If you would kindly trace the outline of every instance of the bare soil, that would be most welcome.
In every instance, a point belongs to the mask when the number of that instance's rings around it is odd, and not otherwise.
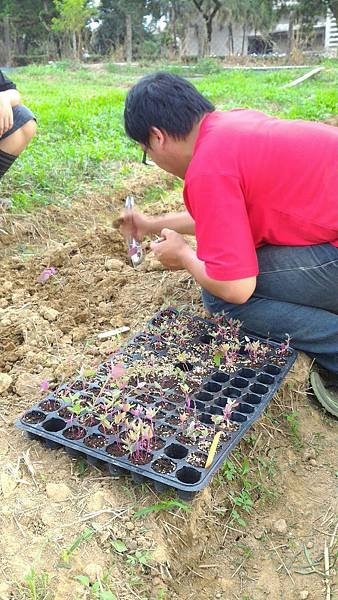
[[[50,206],[34,215],[1,215],[0,240],[2,248],[0,302],[0,578],[0,600],[33,599],[23,579],[32,568],[37,576],[48,572],[48,598],[55,600],[76,600],[96,597],[75,578],[85,574],[92,583],[110,576],[111,588],[119,600],[146,599],[188,600],[196,598],[234,600],[292,600],[303,597],[313,600],[335,598],[333,554],[336,547],[336,483],[337,429],[335,420],[327,417],[307,395],[309,360],[301,356],[266,414],[255,426],[232,460],[236,466],[247,456],[250,466],[246,486],[236,477],[218,477],[192,501],[191,510],[156,511],[134,520],[133,512],[163,500],[150,486],[133,484],[128,476],[119,479],[68,455],[64,450],[51,450],[23,434],[13,426],[18,416],[41,397],[40,384],[47,379],[51,388],[75,376],[79,369],[97,365],[109,355],[120,341],[113,337],[103,341],[96,334],[127,324],[134,333],[165,303],[202,311],[198,289],[186,272],[166,273],[150,254],[138,272],[129,266],[123,239],[110,223],[120,210],[124,194],[134,192],[139,199],[145,186],[160,182],[165,187],[171,184],[156,170],[137,172],[126,188],[113,195],[89,195],[69,208]],[[66,562],[60,557],[87,527],[93,527],[93,536],[81,542]],[[58,272],[42,285],[36,281],[45,267],[55,266]],[[248,492],[254,504],[249,514],[240,507],[243,490]],[[329,546],[331,569],[325,581],[323,555],[325,543]],[[118,554],[111,543],[121,539],[128,549]],[[161,211],[165,208],[158,202],[146,210]],[[245,525],[234,517],[233,508],[247,521]],[[145,566],[138,561],[136,551],[147,557]],[[173,194],[169,204],[177,204],[177,194]]]

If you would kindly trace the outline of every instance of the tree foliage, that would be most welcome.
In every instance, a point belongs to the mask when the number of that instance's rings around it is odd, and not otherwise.
[[[45,61],[69,56],[80,57],[83,46],[87,52],[105,56],[117,56],[138,59],[145,56],[169,58],[179,55],[189,27],[194,26],[203,54],[210,54],[212,32],[216,22],[228,30],[229,54],[234,51],[232,28],[239,25],[243,31],[243,52],[245,35],[250,31],[267,37],[282,13],[287,14],[290,22],[289,39],[294,40],[293,26],[297,24],[301,32],[310,31],[317,18],[326,14],[328,8],[338,20],[338,0],[301,0],[291,3],[287,0],[101,0],[99,4],[93,0],[5,0],[0,0],[0,63],[12,62],[21,64],[24,58]],[[88,25],[96,20],[96,29]]]
[[[52,19],[52,28],[56,31],[66,32],[71,38],[74,58],[80,58],[81,48],[82,31],[88,23],[91,17],[93,17],[96,11],[92,6],[89,6],[88,0],[53,0],[58,16]]]

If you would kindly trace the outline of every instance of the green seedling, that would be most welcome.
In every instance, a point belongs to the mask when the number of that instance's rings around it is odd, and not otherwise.
[[[112,540],[111,543],[116,552],[118,552],[120,555],[128,551],[127,547],[123,541],[118,539],[114,539],[116,540]]]
[[[89,578],[86,576],[81,575],[76,577],[77,580],[91,593],[91,597],[95,598],[95,600],[117,600],[117,596],[110,591],[104,588],[102,581],[99,579],[91,585]]]
[[[286,414],[285,417],[286,421],[289,428],[292,439],[295,446],[299,448],[301,445],[301,438],[299,429],[300,425],[299,418],[299,413],[297,412],[292,412],[294,413]]]
[[[226,460],[223,464],[220,471],[221,475],[225,477],[225,479],[229,481],[233,481],[235,477],[236,473],[236,468],[234,464],[234,463],[229,460]]]
[[[151,559],[149,552],[146,550],[135,550],[134,552],[127,555],[127,559],[126,560],[128,564],[134,567],[137,566],[145,567],[149,567],[149,563]]]
[[[92,538],[95,533],[95,529],[88,527],[82,531],[71,545],[70,547],[66,549],[61,552],[61,560],[62,562],[60,566],[65,566],[68,568],[71,556],[75,551],[83,542],[88,540]]]
[[[149,552],[146,550],[142,550],[138,549],[128,554],[128,549],[125,543],[122,540],[116,539],[111,541],[111,543],[114,549],[118,554],[125,555],[126,561],[129,565],[135,566],[139,565],[143,567],[145,566],[149,567],[149,561],[151,560]]]
[[[78,476],[82,478],[85,474],[88,469],[88,465],[87,461],[83,457],[79,457],[76,462],[76,464]]]
[[[252,510],[253,506],[253,501],[249,492],[245,490],[243,490],[236,496],[231,493],[229,495],[234,505],[240,508],[249,514]]]
[[[24,594],[24,598],[31,600],[52,600],[51,592],[49,590],[49,575],[45,573],[38,574],[32,566],[29,572],[25,575],[24,579],[24,583],[18,586],[18,591],[20,594]],[[26,596],[28,592],[29,596]]]
[[[221,363],[222,357],[223,357],[222,353],[218,352],[214,355],[213,360],[213,361],[216,367],[219,368]]]
[[[75,403],[68,407],[68,410],[74,414],[75,415],[80,415],[80,414],[83,410],[84,407],[82,405],[80,400],[77,400]]]

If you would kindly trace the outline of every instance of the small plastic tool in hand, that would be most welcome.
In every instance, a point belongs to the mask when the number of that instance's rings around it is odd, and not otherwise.
[[[144,255],[141,242],[139,242],[131,236],[127,239],[128,249],[128,255],[134,268],[140,265],[144,258]],[[127,196],[125,202],[125,210],[132,210],[134,207],[134,198],[131,196]]]

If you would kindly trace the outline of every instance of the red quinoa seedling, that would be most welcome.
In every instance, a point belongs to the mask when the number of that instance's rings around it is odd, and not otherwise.
[[[264,344],[258,340],[251,341],[246,336],[245,339],[247,342],[244,348],[248,355],[251,361],[255,364],[264,361],[267,357],[270,351],[270,347],[268,345]]]

